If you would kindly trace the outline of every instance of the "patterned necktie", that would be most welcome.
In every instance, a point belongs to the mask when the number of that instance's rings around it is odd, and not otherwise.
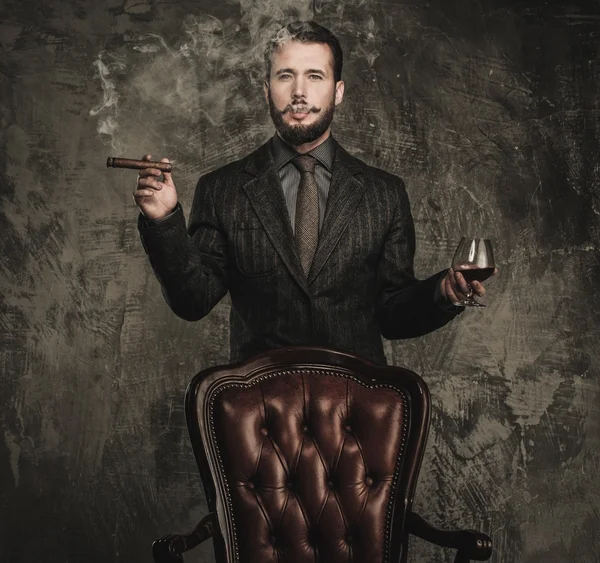
[[[301,175],[296,204],[295,223],[295,234],[296,246],[305,275],[307,276],[317,247],[319,232],[319,207],[317,183],[314,173],[316,159],[309,155],[299,155],[292,160],[293,164],[297,167]]]

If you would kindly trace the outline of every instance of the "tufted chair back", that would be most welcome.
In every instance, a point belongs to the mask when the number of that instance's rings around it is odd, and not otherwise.
[[[191,381],[186,396],[186,413],[194,450],[202,476],[209,509],[218,516],[218,532],[214,538],[217,563],[315,563],[377,563],[405,561],[407,538],[404,523],[411,505],[429,425],[429,392],[421,378],[409,370],[388,366],[379,366],[351,354],[320,348],[282,348],[237,365],[204,370]]]

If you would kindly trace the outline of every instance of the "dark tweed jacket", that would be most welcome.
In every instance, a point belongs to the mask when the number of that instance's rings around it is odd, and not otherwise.
[[[203,318],[229,290],[232,302],[230,328],[231,361],[237,361],[269,349],[289,345],[321,345],[356,353],[379,363],[385,363],[381,336],[392,339],[416,337],[437,329],[455,317],[459,309],[449,311],[437,305],[434,298],[435,287],[443,271],[423,281],[415,279],[413,271],[415,244],[414,226],[404,185],[400,178],[365,164],[337,145],[327,205],[319,243],[308,279],[304,277],[295,248],[289,216],[270,149],[268,142],[254,152],[200,178],[196,189],[187,232],[183,211],[179,204],[171,216],[155,224],[145,222],[141,216],[138,224],[143,243],[168,304],[178,316],[191,321]]]

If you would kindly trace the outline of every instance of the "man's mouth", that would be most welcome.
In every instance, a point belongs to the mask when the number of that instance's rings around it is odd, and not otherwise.
[[[303,111],[292,111],[291,113],[290,111],[290,116],[294,119],[300,121],[306,118],[309,114],[309,112]]]
[[[290,105],[285,108],[282,113],[285,114],[290,114],[291,117],[296,120],[302,120],[306,118],[310,113],[317,113],[320,111],[319,108],[306,106],[294,106]]]

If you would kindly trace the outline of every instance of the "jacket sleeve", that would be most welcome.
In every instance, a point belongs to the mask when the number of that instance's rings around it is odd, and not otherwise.
[[[197,184],[187,232],[182,206],[178,203],[172,214],[158,221],[147,221],[141,214],[138,220],[138,227],[142,241],[154,272],[160,283],[163,295],[170,308],[180,317],[188,321],[198,320],[206,316],[227,292],[229,281],[227,250],[227,239],[220,224],[215,206],[215,182],[202,177]]]
[[[394,176],[394,185],[397,203],[394,214],[392,224],[385,242],[378,266],[378,292],[376,306],[376,312],[382,336],[388,339],[400,339],[416,337],[429,333],[445,325],[464,309],[447,303],[438,297],[436,289],[446,271],[440,272],[424,280],[416,279],[414,273],[415,235],[414,226],[408,198],[403,181]]]

